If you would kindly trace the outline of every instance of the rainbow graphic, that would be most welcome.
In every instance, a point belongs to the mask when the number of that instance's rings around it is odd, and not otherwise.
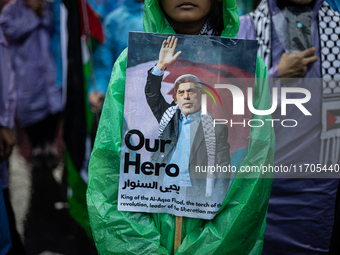
[[[202,85],[208,88],[215,93],[215,94],[219,100],[219,101],[221,104],[222,106],[222,102],[220,97],[216,90],[211,86],[204,83],[200,82],[200,85]],[[198,87],[198,89],[202,90],[208,94],[213,100],[215,104],[216,105],[217,105],[216,101],[212,93],[206,89]]]

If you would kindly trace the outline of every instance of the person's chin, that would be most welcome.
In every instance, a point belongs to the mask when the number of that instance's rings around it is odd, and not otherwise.
[[[196,9],[184,10],[178,9],[176,15],[174,15],[173,20],[180,23],[187,23],[196,22],[202,18],[200,13],[198,13]]]
[[[187,116],[187,115],[191,114],[191,110],[189,109],[182,109],[182,113]]]

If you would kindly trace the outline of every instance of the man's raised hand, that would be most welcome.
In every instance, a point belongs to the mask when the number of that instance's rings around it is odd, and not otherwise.
[[[178,39],[174,36],[169,36],[168,39],[163,41],[162,46],[159,53],[159,58],[158,62],[156,66],[159,70],[165,70],[166,67],[170,64],[174,62],[182,52],[180,51],[179,51],[175,54],[176,47],[178,42]]]

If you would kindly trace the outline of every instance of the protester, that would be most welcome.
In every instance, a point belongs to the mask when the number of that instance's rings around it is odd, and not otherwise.
[[[11,76],[10,57],[7,47],[7,42],[0,27],[0,254],[7,254],[12,246],[10,235],[9,226],[2,189],[8,187],[7,159],[11,153],[14,145],[14,140],[12,136],[10,128],[13,124],[14,109],[13,84],[10,83]],[[10,91],[13,93],[8,93]]]
[[[109,83],[112,67],[118,57],[127,46],[128,42],[128,36],[130,31],[143,31],[143,0],[124,0],[124,3],[118,8],[108,14],[104,21],[105,43],[98,46],[94,55],[94,66],[96,81],[96,87],[90,85],[89,92],[89,103],[90,101],[92,111],[96,113],[100,111],[102,107],[107,88]]]
[[[31,162],[35,165],[41,166],[42,164],[56,162],[57,152],[53,143],[56,131],[58,120],[58,113],[62,110],[61,97],[61,89],[55,86],[55,67],[50,50],[50,38],[52,30],[52,3],[44,0],[19,0],[8,3],[3,9],[0,18],[0,25],[10,41],[10,46],[12,54],[12,61],[15,74],[15,84],[18,98],[16,116],[21,126],[24,127],[27,133],[32,147],[31,156]]]
[[[303,106],[311,113],[312,117],[308,118],[298,109],[291,107],[286,116],[282,116],[279,107],[273,115],[273,119],[280,119],[284,118],[297,120],[298,125],[292,129],[287,129],[279,125],[275,125],[276,142],[275,165],[302,167],[305,173],[307,165],[322,165],[322,167],[337,163],[336,154],[337,146],[333,137],[327,134],[326,111],[328,103],[339,105],[336,86],[326,82],[325,78],[332,79],[339,75],[332,71],[339,65],[339,27],[340,16],[322,0],[307,0],[303,1],[295,0],[286,1],[280,0],[268,0],[262,2],[254,12],[241,18],[238,38],[257,39],[259,43],[258,53],[264,60],[269,69],[268,76],[279,80],[270,80],[270,86],[287,87],[302,87],[307,89],[311,94],[312,99]],[[290,179],[286,178],[274,180],[272,192],[269,204],[263,254],[327,254],[332,230],[335,195],[338,183],[338,179],[322,179],[320,174],[316,174],[314,179]],[[296,78],[293,81],[284,78]]]
[[[102,22],[107,16],[108,14],[114,10],[120,6],[121,6],[124,0],[88,0],[89,3],[101,20]]]
[[[13,71],[11,67],[10,54],[7,41],[0,26],[0,29],[0,69],[0,113],[0,156],[2,160],[7,160],[11,153],[15,143],[13,138],[11,129],[14,124],[14,120],[16,99],[16,95],[14,85],[14,75]],[[3,188],[7,187],[7,184],[3,183]]]
[[[131,213],[117,210],[118,189],[120,166],[121,139],[123,120],[124,91],[125,87],[127,50],[125,50],[119,57],[114,66],[101,117],[94,147],[90,160],[87,199],[89,213],[93,235],[99,252],[104,254],[172,254],[173,250],[175,226],[175,216],[166,214]],[[183,218],[182,243],[175,254],[194,254],[202,251],[213,254],[261,254],[268,198],[270,193],[272,180],[255,178],[236,178],[231,187],[219,212],[211,221],[192,218]],[[239,27],[237,6],[234,0],[212,1],[208,0],[196,1],[187,10],[175,7],[185,4],[185,1],[162,0],[146,0],[144,11],[144,32],[195,35],[207,34],[233,38],[237,33]],[[263,129],[251,133],[250,140],[250,146],[247,158],[242,164],[249,165],[272,164],[274,145],[274,139],[271,127],[266,125]],[[269,109],[269,91],[264,79],[256,84],[254,100],[256,109]],[[266,78],[266,67],[258,57],[256,76]],[[260,151],[262,156],[254,157]],[[265,116],[253,116],[260,119]]]
[[[0,230],[5,230],[6,234],[0,234],[0,254],[19,254],[17,255],[26,254],[18,232],[16,228],[16,222],[9,195],[8,176],[8,159],[12,152],[15,143],[11,130],[14,124],[15,109],[16,103],[16,94],[14,86],[14,74],[11,65],[10,57],[11,57],[7,41],[0,26],[0,189],[0,215],[1,213],[0,222]],[[12,245],[9,244],[12,240]]]

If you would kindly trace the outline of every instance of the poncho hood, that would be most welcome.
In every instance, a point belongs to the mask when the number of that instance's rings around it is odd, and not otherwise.
[[[144,25],[144,32],[156,33],[175,34],[175,32],[167,20],[164,14],[159,5],[158,0],[145,0],[145,4],[143,21]],[[237,35],[239,27],[239,19],[237,7],[235,0],[223,0],[223,16],[224,28],[221,35],[223,37],[229,37],[233,38]]]

